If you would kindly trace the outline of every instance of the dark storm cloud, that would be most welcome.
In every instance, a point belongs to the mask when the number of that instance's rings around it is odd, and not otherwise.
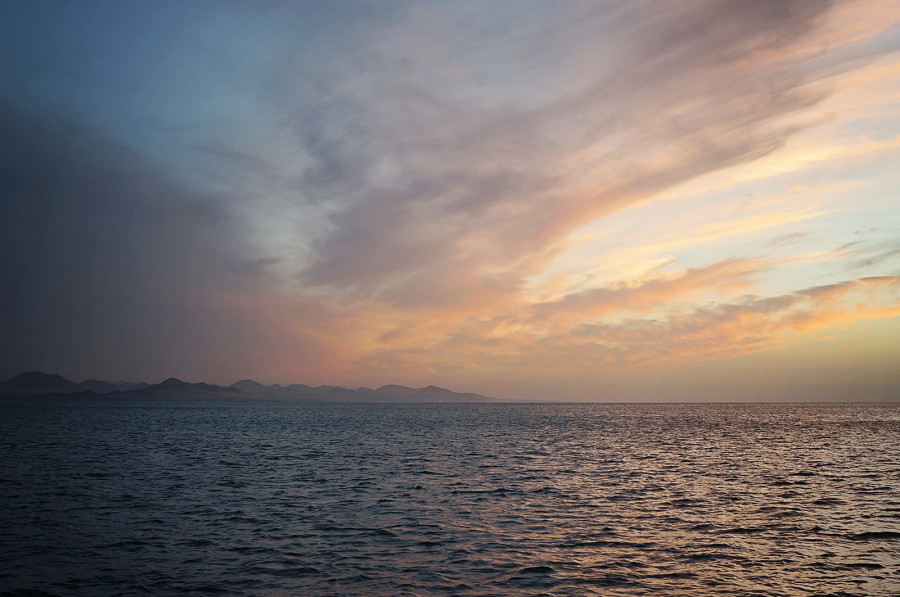
[[[1,375],[34,368],[73,373],[109,370],[132,372],[157,370],[162,366],[180,370],[189,362],[204,358],[194,349],[209,342],[213,327],[222,323],[211,296],[235,282],[226,276],[236,247],[229,232],[230,223],[227,206],[217,199],[189,189],[170,179],[128,148],[108,140],[90,127],[40,116],[4,100],[0,108],[0,251],[3,255],[0,300],[3,323],[0,345]],[[227,325],[215,334],[229,334]]]
[[[863,130],[842,114],[847,131],[826,125],[821,148],[811,127],[860,79],[866,95],[893,88],[864,81],[888,77],[892,65],[850,73],[893,38],[894,11],[821,1],[538,2],[197,2],[114,3],[19,3],[0,20],[0,96],[0,164],[3,331],[0,348],[5,373],[40,368],[74,376],[133,377],[187,373],[218,381],[250,376],[286,382],[371,383],[371,375],[406,371],[407,379],[504,363],[513,380],[555,358],[580,365],[576,375],[594,375],[593,358],[616,365],[654,353],[717,355],[721,347],[703,345],[704,325],[727,349],[743,318],[765,332],[768,315],[786,322],[770,328],[776,340],[796,313],[819,300],[794,294],[790,305],[764,313],[764,297],[743,303],[734,293],[791,292],[774,270],[792,262],[812,280],[812,260],[824,271],[832,237],[793,226],[830,217],[821,191],[780,192],[789,175],[797,178],[837,162],[829,147]],[[730,237],[761,230],[775,236],[781,259],[767,259]],[[857,255],[867,268],[893,263],[892,245]],[[882,287],[865,283],[846,299],[857,321],[864,294]],[[867,96],[847,102],[848,110],[890,103]],[[784,148],[785,160],[755,160]]]

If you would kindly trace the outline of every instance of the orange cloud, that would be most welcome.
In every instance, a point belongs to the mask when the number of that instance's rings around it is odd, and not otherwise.
[[[691,268],[673,276],[653,278],[630,284],[624,283],[610,288],[595,288],[569,294],[557,300],[535,304],[528,308],[534,314],[529,318],[532,323],[553,321],[555,325],[565,325],[574,319],[580,321],[599,318],[623,312],[636,313],[656,309],[672,300],[693,296],[699,293],[708,294],[712,291],[731,291],[747,288],[750,276],[771,265],[761,261],[730,259],[705,268]]]
[[[874,277],[808,289],[790,294],[766,298],[749,298],[738,302],[711,305],[657,319],[632,319],[620,324],[584,323],[573,330],[574,341],[569,343],[563,335],[552,339],[557,348],[568,347],[574,356],[584,350],[608,363],[644,364],[700,358],[713,358],[782,347],[798,341],[807,340],[834,326],[850,325],[856,322],[900,315],[900,277]]]
[[[760,268],[758,263],[734,261],[721,263],[702,270],[693,270],[668,280],[654,280],[635,287],[582,292],[559,301],[529,306],[514,314],[421,321],[408,328],[383,336],[355,360],[358,367],[410,375],[516,375],[584,374],[604,366],[657,365],[695,359],[708,359],[781,348],[821,337],[836,326],[847,326],[862,321],[900,315],[900,277],[871,277],[808,289],[772,297],[750,297],[675,311],[661,315],[651,314],[655,307],[710,285],[740,284]],[[643,309],[649,316],[610,323],[598,319],[623,312],[636,313]]]

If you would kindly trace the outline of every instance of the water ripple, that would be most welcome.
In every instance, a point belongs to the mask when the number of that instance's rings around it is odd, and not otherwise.
[[[0,595],[591,595],[898,595],[900,589],[900,405],[607,405],[129,404],[5,401],[0,406],[0,530]]]

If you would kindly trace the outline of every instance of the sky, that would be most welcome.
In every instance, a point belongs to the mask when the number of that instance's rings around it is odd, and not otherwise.
[[[617,401],[900,400],[900,1],[529,1],[104,1],[55,2],[4,2],[0,35],[0,378],[35,369],[69,377],[156,382],[169,377],[223,384],[250,377],[264,383],[438,386],[508,399]]]

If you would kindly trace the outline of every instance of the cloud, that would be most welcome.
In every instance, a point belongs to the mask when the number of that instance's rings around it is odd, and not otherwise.
[[[828,2],[692,2],[670,7],[639,4],[610,13],[605,5],[555,5],[540,28],[526,18],[502,31],[491,26],[497,19],[486,6],[481,25],[459,38],[462,19],[473,15],[449,6],[420,7],[408,19],[430,29],[421,36],[408,23],[370,32],[360,65],[348,75],[344,56],[333,77],[315,77],[316,104],[294,112],[290,122],[298,145],[313,162],[304,175],[305,192],[334,205],[330,231],[313,243],[314,261],[301,274],[302,282],[343,296],[364,297],[407,308],[426,308],[438,301],[463,301],[470,293],[515,293],[526,277],[538,273],[576,227],[704,173],[753,160],[776,149],[802,125],[784,120],[824,98],[826,90],[811,84],[817,75],[805,67],[811,55],[805,47],[829,13]],[[523,65],[540,46],[548,48],[541,60]],[[516,34],[518,24],[535,34],[527,41]],[[622,48],[613,56],[605,56],[611,46]]]
[[[424,371],[432,375],[448,375],[454,371],[476,376],[483,370],[500,375],[525,376],[596,375],[599,367],[665,366],[686,361],[715,359],[789,347],[828,335],[836,328],[864,321],[900,316],[900,278],[888,276],[862,278],[769,297],[740,294],[752,279],[775,263],[728,261],[670,276],[649,279],[630,285],[582,291],[557,300],[526,306],[513,306],[505,313],[424,319],[389,311],[378,314],[386,330],[376,341],[360,345],[356,365],[370,367],[384,366],[404,375]],[[709,291],[718,287],[722,293],[719,301],[711,301]]]
[[[868,278],[808,289],[794,293],[772,297],[753,297],[735,302],[715,304],[673,313],[661,318],[629,319],[621,323],[586,322],[565,333],[554,334],[538,340],[539,350],[527,357],[539,359],[546,365],[564,370],[578,370],[586,367],[609,366],[660,366],[692,360],[708,360],[788,347],[813,340],[839,326],[847,326],[858,322],[900,315],[900,277]]]
[[[395,25],[368,28],[352,46],[359,53],[309,67],[294,61],[282,84],[291,88],[312,77],[314,83],[288,119],[299,152],[311,159],[297,193],[329,208],[329,227],[311,243],[312,261],[297,277],[303,289],[358,312],[351,331],[358,368],[410,373],[528,367],[528,363],[638,363],[664,351],[670,361],[778,345],[773,339],[791,327],[762,318],[766,308],[778,313],[799,301],[786,295],[729,303],[764,271],[782,263],[759,258],[731,259],[677,273],[573,292],[562,298],[533,304],[529,284],[566,245],[573,230],[694,178],[769,155],[814,122],[804,116],[830,93],[840,52],[821,62],[834,35],[838,51],[860,42],[832,24],[833,10],[844,10],[843,5],[824,2],[690,2],[669,6],[634,3],[614,11],[598,4],[545,5],[539,23],[531,14],[496,27],[510,13],[469,7],[418,6]],[[786,193],[780,214],[761,204],[760,213],[692,229],[690,237],[717,240],[821,216],[797,190]],[[760,317],[760,341],[726,344],[728,321],[748,321],[754,312]],[[692,301],[724,301],[717,307],[687,308]],[[609,335],[606,345],[589,333]],[[785,231],[793,239],[808,233]],[[705,322],[711,329],[689,331]]]
[[[83,124],[38,115],[7,101],[0,108],[0,177],[3,181],[3,200],[0,204],[0,309],[4,314],[4,330],[0,337],[0,355],[9,374],[21,369],[41,368],[76,375],[118,371],[120,375],[144,376],[149,372],[221,370],[233,363],[245,337],[242,320],[223,299],[230,294],[251,292],[264,282],[263,270],[270,260],[251,257],[253,251],[242,240],[228,200],[190,187],[165,174],[139,154]]]
[[[583,323],[573,332],[574,341],[566,347],[572,352],[583,352],[609,363],[634,364],[655,364],[688,359],[705,359],[736,355],[788,346],[796,342],[807,341],[831,328],[856,322],[900,315],[900,277],[873,277],[811,288],[785,295],[764,298],[752,297],[738,302],[710,305],[683,312],[677,312],[660,319],[632,319],[619,324]],[[559,348],[569,344],[565,337],[555,337],[549,342]]]
[[[68,13],[18,8],[33,20],[5,42],[21,66],[5,65],[6,95],[0,107],[0,169],[5,195],[0,205],[0,243],[4,258],[0,308],[14,314],[0,342],[0,353],[11,370],[41,368],[123,377],[196,371],[211,380],[258,375],[270,380],[333,383],[421,380],[430,375],[589,373],[597,368],[738,354],[801,342],[836,324],[895,314],[895,282],[872,277],[828,286],[827,260],[870,269],[852,275],[895,273],[896,243],[850,245],[820,223],[843,217],[832,198],[868,193],[873,185],[838,179],[830,170],[874,168],[898,143],[882,134],[831,134],[826,143],[809,132],[824,121],[834,92],[851,83],[861,85],[833,105],[846,110],[878,105],[880,117],[893,112],[884,97],[893,64],[876,63],[891,47],[889,25],[900,17],[889,2],[866,7],[854,2],[693,0],[675,3],[646,2],[484,3],[321,3],[243,8],[171,3],[135,10],[98,5]],[[815,261],[819,269],[792,276]]]
[[[882,245],[874,247],[872,250],[866,251],[861,250],[853,252],[853,256],[859,258],[848,265],[848,269],[855,271],[865,268],[869,268],[887,262],[889,263],[897,261],[900,256],[900,244],[896,243],[883,243]],[[900,271],[900,265],[897,265],[898,271]]]
[[[768,266],[774,265],[748,260],[728,260],[703,268],[692,268],[673,276],[655,278],[609,288],[593,288],[569,294],[557,300],[535,304],[528,309],[535,314],[531,320],[561,322],[570,321],[573,317],[581,321],[600,318],[624,312],[634,313],[657,309],[673,300],[686,298],[699,293],[706,297],[714,288],[724,292],[748,288],[748,279]]]

